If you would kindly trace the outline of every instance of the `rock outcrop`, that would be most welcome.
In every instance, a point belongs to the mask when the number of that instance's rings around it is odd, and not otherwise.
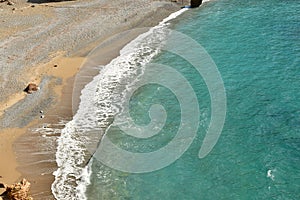
[[[29,85],[24,89],[24,92],[28,93],[29,94],[30,94],[38,90],[39,88],[36,84],[32,83],[27,84]]]
[[[202,0],[191,0],[191,4],[190,2],[191,6],[191,8],[199,7],[202,3]]]
[[[2,183],[1,185],[0,183],[0,187],[5,189],[5,192],[1,194],[1,196],[3,199],[4,200],[33,200],[33,199],[29,194],[30,184],[25,178],[18,183],[14,184],[10,186],[7,185]]]

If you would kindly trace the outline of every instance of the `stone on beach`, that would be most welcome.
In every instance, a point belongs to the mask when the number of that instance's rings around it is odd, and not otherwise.
[[[3,2],[7,2],[7,5],[14,5],[15,3],[9,0],[0,0],[1,4]]]
[[[28,86],[24,89],[24,93],[25,92],[29,94],[31,94],[39,89],[37,85],[33,83],[29,83]]]
[[[7,185],[2,183],[1,185],[0,183],[0,187],[5,189],[5,192],[1,194],[1,196],[3,199],[12,200],[30,200],[34,199],[29,195],[30,184],[25,178],[18,183],[14,184],[10,186]]]

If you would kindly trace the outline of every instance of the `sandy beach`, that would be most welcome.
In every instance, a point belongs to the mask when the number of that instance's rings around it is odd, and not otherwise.
[[[50,189],[54,178],[52,174],[56,167],[55,155],[56,147],[56,140],[65,123],[71,119],[79,103],[80,91],[98,72],[98,68],[87,68],[85,62],[86,56],[96,47],[101,48],[97,57],[97,66],[105,65],[118,55],[121,48],[148,28],[157,24],[171,13],[179,9],[183,1],[173,2],[167,0],[163,1],[145,0],[100,0],[52,2],[38,0],[15,0],[11,6],[5,1],[0,3],[1,26],[0,31],[0,125],[0,156],[1,160],[0,171],[0,183],[12,184],[24,177],[31,182],[31,194],[34,199],[54,199]],[[36,83],[40,89],[31,95],[23,92],[28,83]],[[183,2],[188,5],[188,0]]]

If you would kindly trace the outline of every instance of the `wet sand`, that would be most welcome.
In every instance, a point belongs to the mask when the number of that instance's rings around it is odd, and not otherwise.
[[[121,48],[138,35],[148,29],[134,29],[140,27],[152,27],[171,13],[179,9],[182,4],[176,4],[169,1],[142,1],[96,0],[35,4],[31,4],[24,0],[18,0],[14,6],[0,4],[1,27],[0,38],[0,66],[1,73],[0,78],[0,156],[1,160],[0,173],[0,182],[11,184],[24,177],[32,183],[31,192],[34,199],[53,199],[51,192],[51,184],[54,178],[52,174],[56,167],[55,157],[56,145],[56,140],[65,123],[71,119],[79,103],[80,90],[99,72],[98,66],[107,64],[118,55]],[[39,91],[28,96],[22,91],[30,81],[36,83],[41,87]],[[86,56],[96,47],[100,50],[95,61],[97,66],[85,63]],[[129,32],[117,35],[127,30],[133,30]]]

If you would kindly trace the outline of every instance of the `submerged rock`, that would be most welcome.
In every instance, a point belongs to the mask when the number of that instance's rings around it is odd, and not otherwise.
[[[30,184],[25,178],[18,183],[14,184],[10,186],[7,185],[2,183],[1,182],[0,187],[5,189],[5,192],[0,196],[4,199],[2,200],[33,200],[33,199],[29,194]]]

